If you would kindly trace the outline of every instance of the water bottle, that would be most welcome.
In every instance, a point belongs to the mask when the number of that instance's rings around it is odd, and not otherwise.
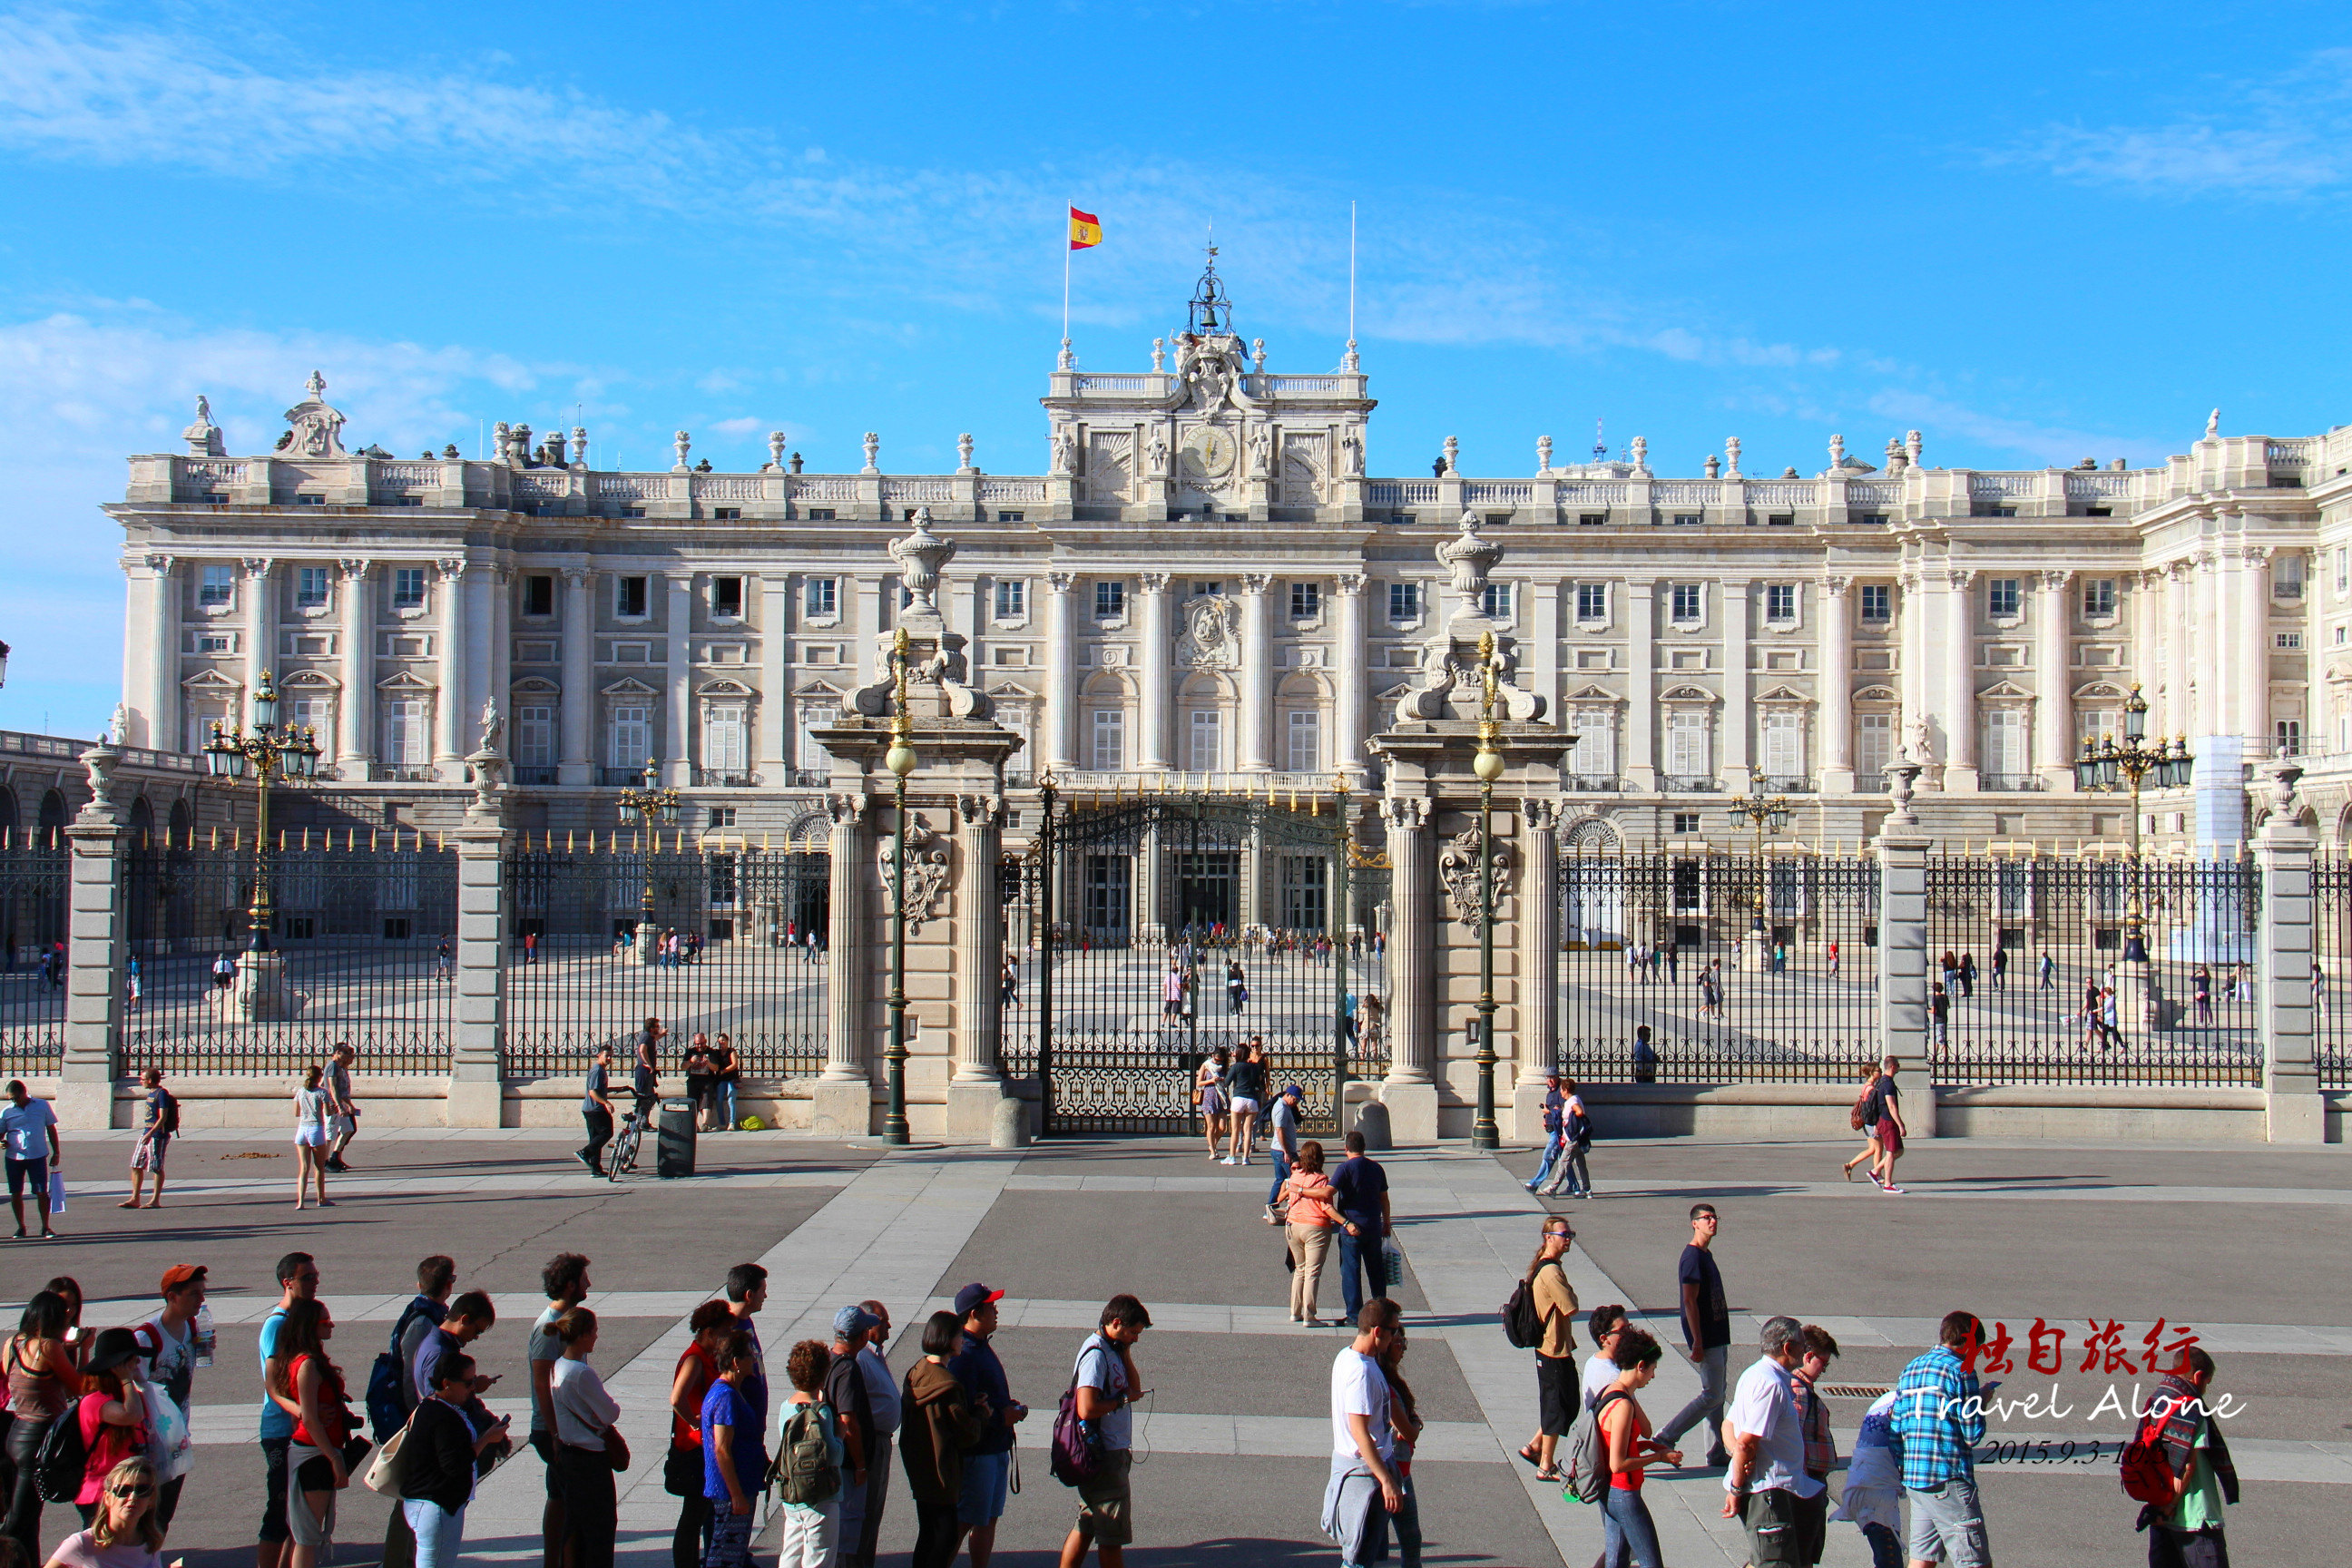
[[[216,1342],[215,1324],[209,1303],[200,1305],[192,1323],[194,1364],[200,1368],[213,1366]]]

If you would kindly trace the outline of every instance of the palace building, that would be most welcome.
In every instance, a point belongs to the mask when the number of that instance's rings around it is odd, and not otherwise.
[[[357,821],[455,819],[486,704],[503,717],[518,826],[605,828],[651,758],[698,827],[787,833],[814,817],[832,763],[820,741],[852,692],[882,679],[902,592],[891,545],[919,509],[956,548],[939,601],[996,717],[1024,741],[1006,769],[1016,800],[1047,771],[1070,790],[1378,788],[1383,732],[1452,605],[1439,547],[1468,531],[1502,549],[1480,606],[1505,632],[1515,682],[1576,738],[1561,820],[1572,843],[1747,842],[1723,807],[1742,794],[1787,796],[1791,840],[1853,842],[1876,831],[1890,760],[1923,763],[1918,809],[1927,828],[1959,840],[2121,837],[2127,800],[2076,792],[2071,763],[2087,739],[2117,734],[2136,687],[2152,735],[2187,739],[2195,781],[2143,801],[2151,842],[2174,850],[2243,841],[2251,767],[2314,752],[2303,791],[2339,845],[2352,716],[2352,426],[2298,439],[2219,434],[2218,418],[2168,463],[1990,472],[1940,467],[1921,431],[1829,447],[1814,471],[1747,468],[1738,440],[1664,478],[1642,441],[1581,457],[1538,438],[1521,463],[1444,447],[1429,473],[1381,478],[1364,471],[1372,389],[1352,344],[1337,371],[1292,374],[1239,330],[1213,267],[1182,324],[1132,373],[1080,372],[1066,345],[1043,397],[1045,472],[994,473],[965,437],[952,473],[896,474],[876,433],[856,472],[807,473],[779,434],[757,472],[715,472],[682,430],[667,470],[597,468],[589,433],[500,425],[490,459],[352,447],[319,375],[261,453],[237,457],[201,401],[182,452],[134,457],[119,521],[129,593],[121,742],[163,753],[198,751],[215,723],[236,723],[264,673],[325,747],[319,785],[295,808]]]

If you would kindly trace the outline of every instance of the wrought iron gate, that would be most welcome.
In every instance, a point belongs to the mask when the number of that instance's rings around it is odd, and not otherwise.
[[[1028,860],[1005,879],[1008,899],[1024,899],[1029,942],[1022,944],[1005,1015],[1007,1068],[1039,1079],[1045,1136],[1202,1132],[1192,1080],[1210,1053],[1255,1040],[1265,1047],[1270,1091],[1294,1082],[1303,1089],[1302,1130],[1329,1136],[1348,1078],[1382,1071],[1377,1037],[1357,1038],[1358,997],[1384,990],[1385,868],[1343,837],[1343,812],[1326,801],[1160,794],[1075,805],[1045,785],[1043,821]]]

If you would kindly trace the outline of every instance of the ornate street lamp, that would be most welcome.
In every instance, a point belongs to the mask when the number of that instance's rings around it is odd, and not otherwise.
[[[1494,635],[1489,631],[1481,635],[1479,648],[1481,685],[1480,717],[1473,770],[1480,784],[1480,807],[1478,871],[1479,882],[1481,991],[1478,1004],[1477,1100],[1471,1142],[1475,1150],[1494,1151],[1500,1148],[1495,1098],[1495,931],[1496,921],[1492,834],[1493,785],[1505,771],[1505,760],[1497,745],[1498,732],[1494,715],[1497,693]]]
[[[252,773],[257,787],[257,812],[253,895],[249,910],[249,950],[256,952],[268,952],[273,913],[269,889],[268,841],[270,784],[278,779],[313,779],[320,752],[313,729],[278,724],[278,700],[270,673],[265,670],[252,699],[253,730],[249,734],[215,721],[204,749],[211,776],[234,781]]]
[[[2074,763],[2078,790],[2113,794],[2127,787],[2132,798],[2130,850],[2131,885],[2126,905],[2124,960],[2146,963],[2141,892],[2142,832],[2140,797],[2144,779],[2158,789],[2181,787],[2189,782],[2194,761],[2183,738],[2177,737],[2168,751],[2161,738],[2149,742],[2145,731],[2147,705],[2136,682],[2124,707],[2124,740],[2119,746],[2111,735],[2085,741],[2084,754]]]
[[[893,921],[891,986],[888,994],[889,1039],[886,1053],[887,1096],[882,1139],[887,1146],[907,1146],[911,1139],[906,1110],[905,1068],[908,1055],[905,1034],[907,898],[907,779],[917,764],[907,703],[907,673],[910,641],[903,625],[898,629],[893,648],[894,685],[891,737],[883,762],[894,778]]]
[[[635,823],[646,836],[637,944],[643,963],[652,965],[657,959],[654,858],[656,846],[656,830],[662,826],[676,826],[682,805],[677,790],[658,787],[659,763],[649,757],[643,771],[644,789],[623,789],[617,803],[623,820]]]
[[[1784,796],[1762,796],[1757,773],[1750,769],[1750,795],[1736,797],[1727,808],[1735,828],[1744,825],[1752,827],[1755,836],[1754,853],[1758,862],[1759,889],[1751,922],[1751,932],[1764,931],[1769,883],[1762,866],[1763,837],[1767,830],[1776,835],[1786,830],[1791,813],[1790,802]]]

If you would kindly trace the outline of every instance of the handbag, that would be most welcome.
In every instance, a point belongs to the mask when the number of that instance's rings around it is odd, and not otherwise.
[[[670,1495],[684,1498],[700,1496],[705,1477],[704,1453],[700,1448],[673,1443],[666,1453],[663,1475],[665,1490]]]
[[[364,1436],[353,1435],[345,1441],[341,1454],[344,1463],[346,1480],[351,1475],[362,1473],[360,1468],[362,1460],[366,1459],[374,1446]]]
[[[625,1472],[630,1468],[631,1455],[625,1440],[616,1426],[604,1430],[604,1455],[612,1468],[616,1473]]]
[[[362,1484],[371,1490],[397,1498],[405,1480],[406,1462],[406,1445],[415,1419],[413,1414],[408,1422],[394,1432],[384,1440],[362,1478]]]

